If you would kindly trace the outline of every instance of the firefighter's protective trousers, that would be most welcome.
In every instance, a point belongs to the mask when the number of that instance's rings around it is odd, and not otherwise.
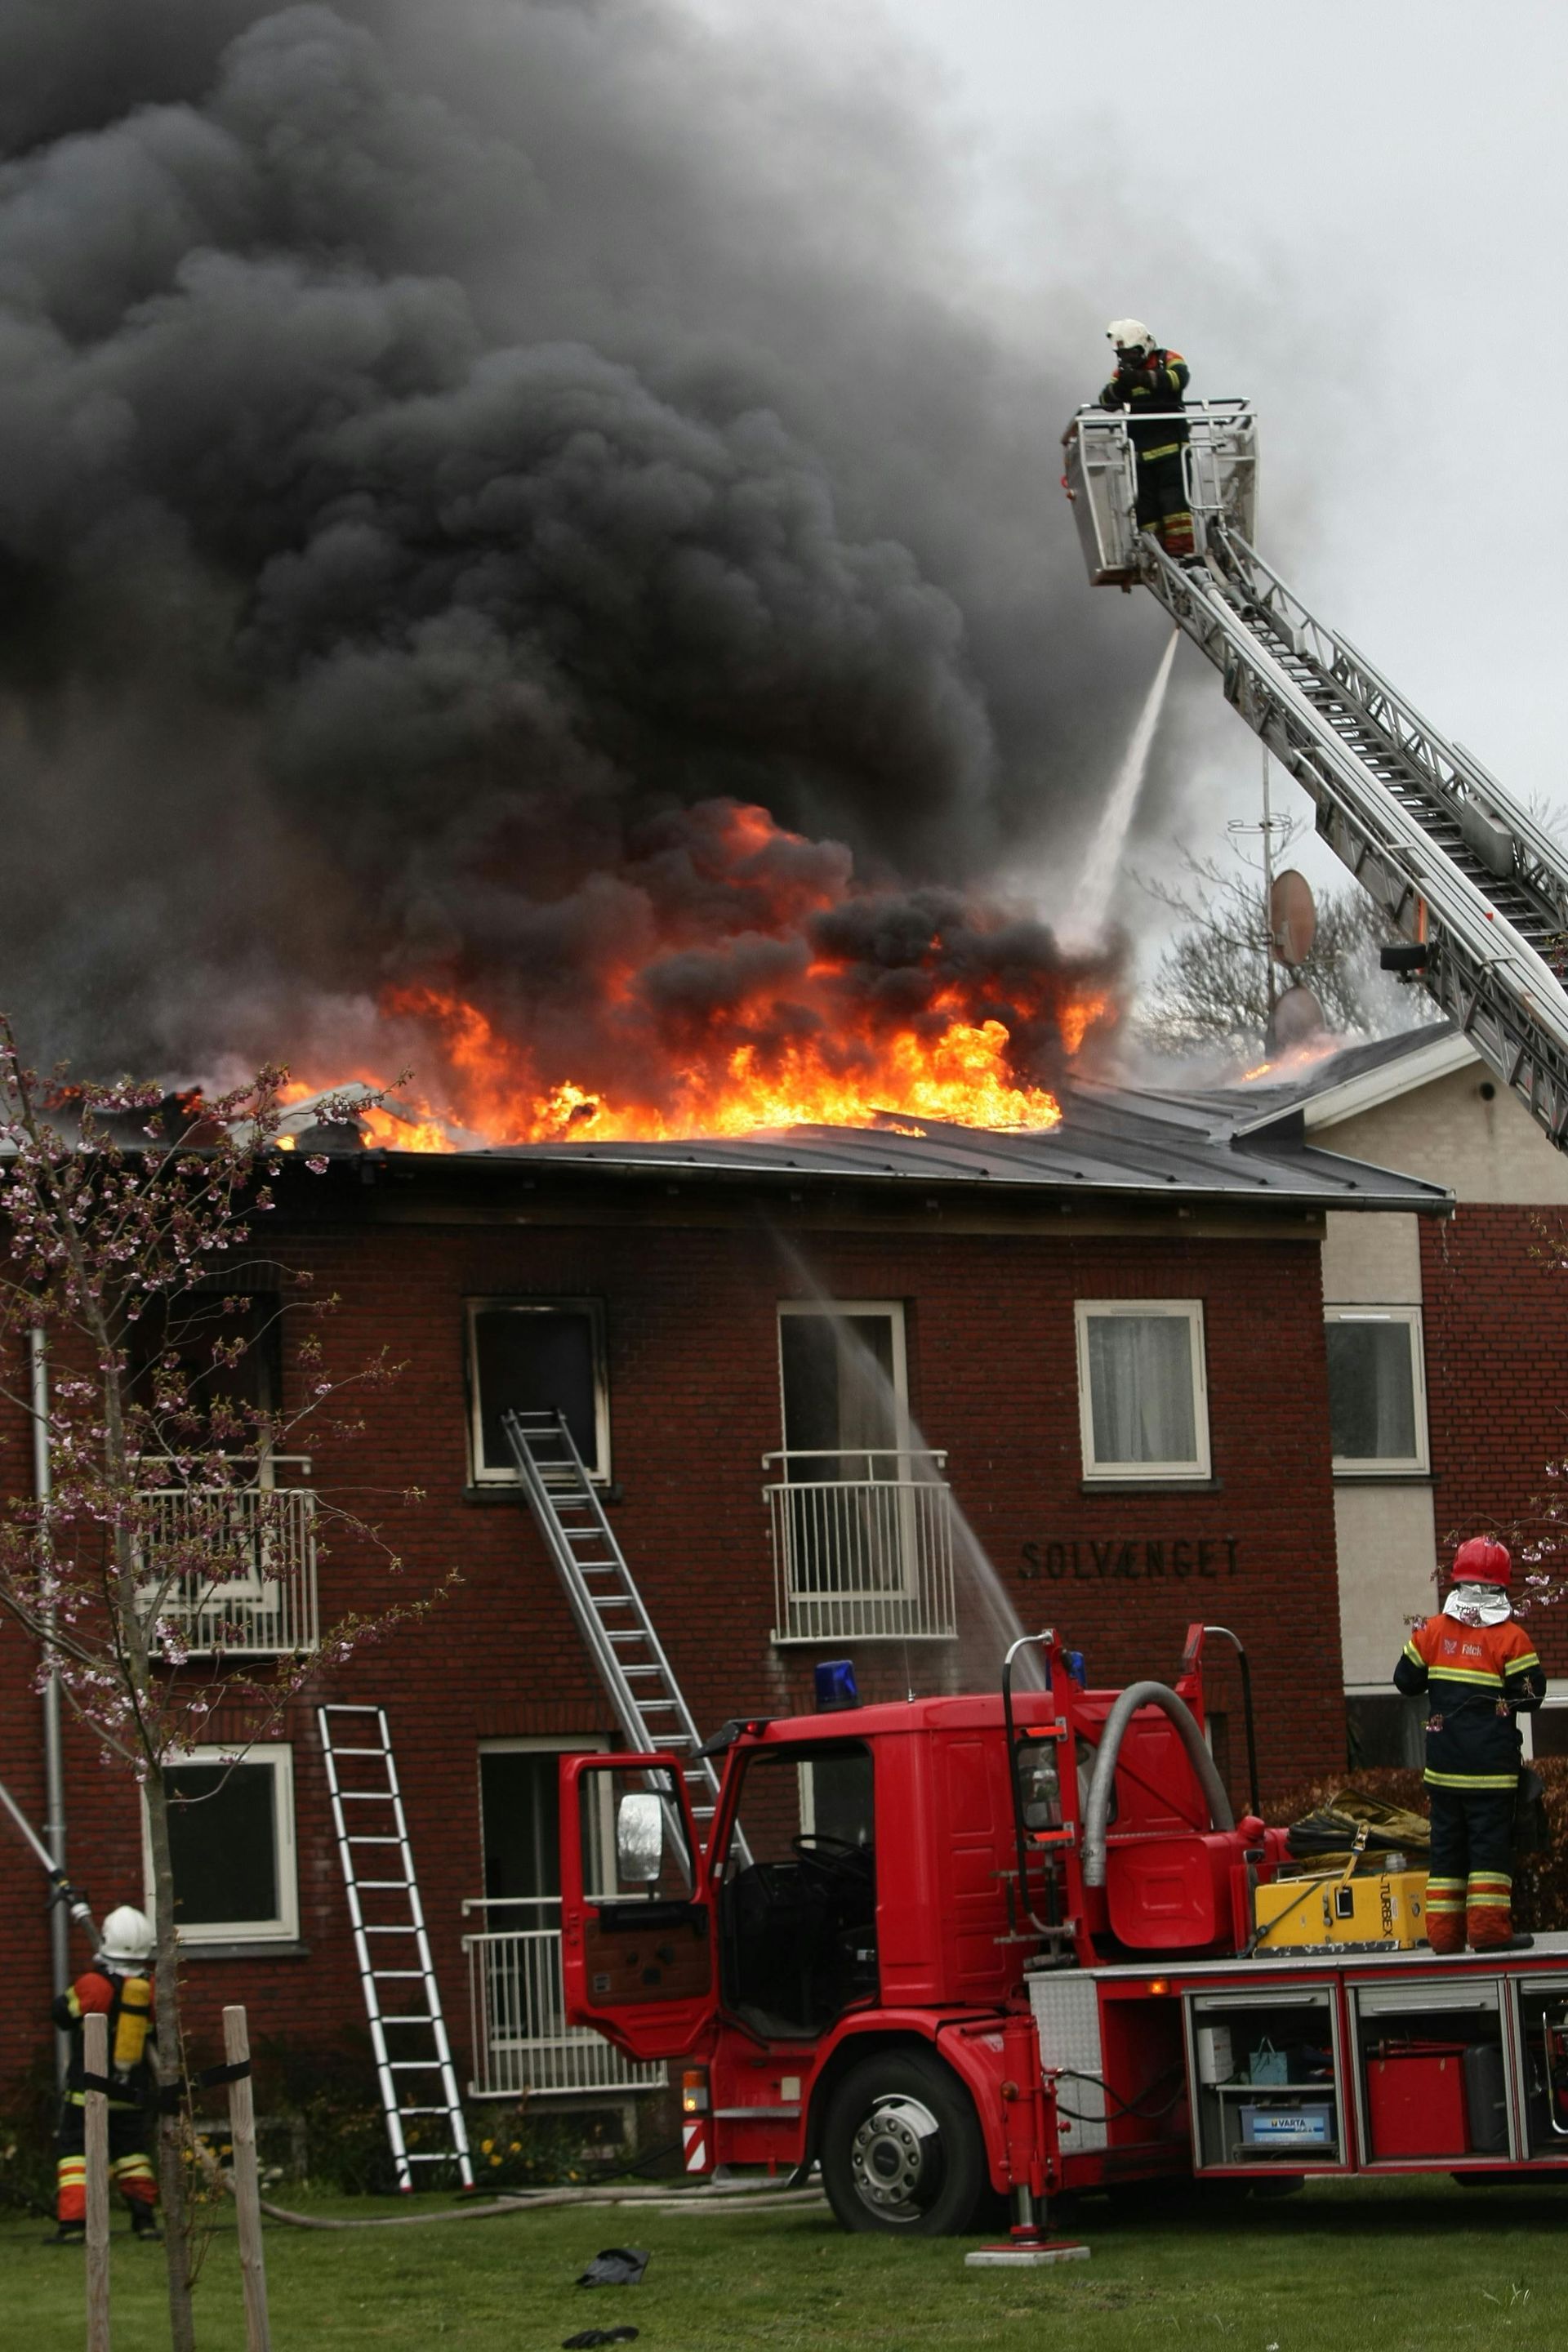
[[[147,2151],[150,2137],[145,2110],[110,2105],[108,2118],[110,2180],[130,2207],[154,2207],[157,2192],[153,2167]],[[61,2223],[75,2223],[86,2220],[85,2113],[79,2094],[63,2101],[57,2137],[57,2220]]]
[[[1467,1939],[1477,1951],[1506,1945],[1511,1934],[1511,1868],[1516,1784],[1505,1789],[1461,1790],[1437,1786],[1428,1788],[1432,1849],[1426,1898],[1429,1944],[1435,1951],[1462,1951]]]
[[[1194,552],[1194,525],[1184,478],[1182,445],[1176,445],[1149,453],[1136,453],[1136,520],[1140,530],[1153,530],[1167,552],[1177,561]]]

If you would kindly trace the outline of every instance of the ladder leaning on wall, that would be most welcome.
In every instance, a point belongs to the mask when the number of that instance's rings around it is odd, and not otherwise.
[[[337,1840],[385,2120],[399,2189],[413,2190],[415,2167],[457,2166],[464,2189],[474,2187],[468,2139],[417,1883],[385,1711],[377,1706],[333,1704],[317,1708]]]
[[[635,1752],[667,1751],[682,1774],[698,1829],[705,1833],[716,1811],[720,1782],[712,1759],[701,1754],[699,1732],[563,1412],[504,1412],[501,1424],[516,1463],[523,1492],[563,1587],[574,1618],[612,1705],[617,1727]],[[736,1851],[749,1860],[737,1828]]]

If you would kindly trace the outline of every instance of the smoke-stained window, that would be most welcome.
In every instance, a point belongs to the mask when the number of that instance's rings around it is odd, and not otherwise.
[[[607,1384],[605,1379],[603,1308],[596,1300],[471,1300],[468,1308],[468,1375],[472,1478],[476,1484],[514,1483],[518,1473],[501,1424],[504,1413],[562,1412],[590,1475],[608,1479],[610,1455]]]
[[[1079,1301],[1076,1308],[1080,1417],[1085,1477],[1206,1478],[1210,1466],[1202,1306],[1194,1300]]]
[[[1413,1307],[1344,1307],[1326,1309],[1326,1338],[1333,1469],[1344,1476],[1425,1472],[1428,1461],[1422,1360],[1420,1310]]]

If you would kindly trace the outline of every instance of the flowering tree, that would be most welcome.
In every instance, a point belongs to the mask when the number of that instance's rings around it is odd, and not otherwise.
[[[271,1487],[267,1465],[301,1440],[354,1433],[365,1393],[396,1374],[384,1352],[343,1376],[326,1368],[321,1320],[335,1302],[308,1299],[305,1278],[268,1266],[274,1317],[306,1317],[292,1356],[300,1394],[289,1409],[245,1373],[253,1352],[270,1344],[244,1255],[282,1169],[285,1070],[273,1066],[215,1101],[128,1082],[87,1087],[25,1067],[8,1024],[0,1018],[0,1394],[31,1412],[27,1370],[34,1332],[45,1332],[54,1370],[47,1404],[48,1494],[14,1494],[0,1515],[0,1607],[37,1649],[40,1685],[55,1675],[66,1704],[110,1762],[134,1777],[144,1800],[154,1887],[158,2066],[165,2086],[184,2080],[169,1769],[213,1732],[229,1766],[271,1727],[321,1664],[340,1665],[401,1619],[426,1612],[449,1583],[374,1615],[345,1616],[311,1648],[262,1665],[239,1656],[241,1597],[269,1590],[284,1601],[301,1567],[285,1519],[294,1498]],[[192,2231],[184,2159],[191,2145],[188,2099],[160,2118],[158,2167],[164,2208],[174,2352],[194,2347]],[[327,1525],[376,1545],[391,1570],[402,1564],[373,1526],[318,1497]],[[315,1109],[319,1122],[352,1124],[356,1108],[337,1100]],[[314,1155],[304,1165],[320,1176],[330,1161]]]

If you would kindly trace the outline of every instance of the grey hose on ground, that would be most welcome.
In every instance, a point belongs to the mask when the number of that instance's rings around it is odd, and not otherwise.
[[[1151,1680],[1131,1685],[1117,1700],[1107,1719],[1097,1749],[1085,1811],[1083,1829],[1083,1874],[1086,1886],[1100,1887],[1105,1884],[1109,1812],[1118,1756],[1128,1722],[1141,1707],[1156,1706],[1167,1716],[1178,1732],[1208,1804],[1211,1822],[1215,1829],[1228,1830],[1236,1826],[1229,1797],[1195,1720],[1186,1705],[1167,1686]]]
[[[678,2185],[579,2186],[540,2190],[476,2204],[462,2203],[437,2211],[377,2215],[348,2219],[306,2214],[260,2200],[260,2210],[271,2220],[304,2229],[332,2231],[426,2224],[492,2217],[537,2208],[633,2203],[683,2206],[703,2212],[763,2204],[768,2208],[822,2201],[822,2192],[816,2189],[787,2189],[783,2181],[778,2188],[724,2190],[683,2189]]]

